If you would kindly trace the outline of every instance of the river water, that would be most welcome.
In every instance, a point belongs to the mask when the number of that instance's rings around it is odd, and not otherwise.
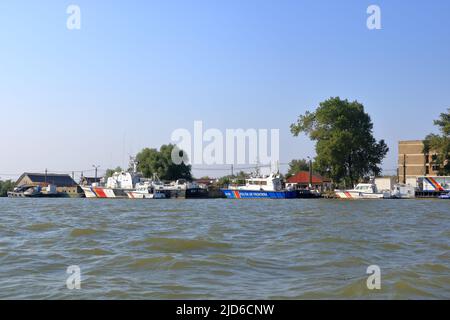
[[[421,299],[450,298],[450,200],[373,200],[353,201],[331,200],[232,200],[222,199],[200,200],[137,200],[57,199],[0,199],[0,299],[255,299]],[[381,271],[381,290],[368,290],[366,268],[371,265],[378,265]],[[68,266],[79,266],[81,274],[81,288],[70,290],[66,284]]]

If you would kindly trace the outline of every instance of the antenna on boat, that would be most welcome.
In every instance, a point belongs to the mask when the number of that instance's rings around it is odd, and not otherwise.
[[[259,156],[258,156],[256,161],[255,172],[255,176],[258,177],[260,176],[260,167]]]
[[[135,157],[131,156],[129,156],[129,166],[130,170],[132,167],[133,173],[137,173],[137,166],[138,164]]]
[[[278,176],[280,173],[280,167],[278,159],[276,162],[276,170]]]

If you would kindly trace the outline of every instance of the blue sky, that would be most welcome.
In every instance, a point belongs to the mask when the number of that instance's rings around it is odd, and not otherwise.
[[[123,164],[125,157],[147,146],[154,147],[170,142],[171,131],[178,128],[193,129],[193,120],[202,120],[206,128],[279,128],[281,136],[280,153],[282,162],[314,154],[314,145],[305,137],[293,138],[289,132],[289,125],[301,114],[316,107],[320,102],[334,95],[362,102],[373,120],[375,137],[386,140],[391,150],[383,165],[387,170],[396,168],[397,140],[420,139],[434,130],[433,120],[450,105],[450,48],[449,1],[266,1],[262,0],[226,1],[17,1],[0,2],[0,81],[1,139],[0,176],[38,170],[67,171],[91,168],[92,164],[99,164],[104,168]],[[379,4],[382,15],[382,30],[367,30],[367,6]],[[81,30],[68,31],[66,9],[71,3],[81,7]],[[196,171],[198,177],[205,172]]]

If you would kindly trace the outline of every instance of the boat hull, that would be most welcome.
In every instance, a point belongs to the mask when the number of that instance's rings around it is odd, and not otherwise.
[[[222,189],[222,191],[228,199],[291,199],[297,197],[297,191],[266,191],[244,190]]]
[[[131,191],[127,191],[126,193],[129,199],[165,199],[166,197],[165,193],[147,193]]]
[[[336,191],[335,193],[337,197],[337,198],[344,199],[380,199],[387,198],[387,195],[382,193],[368,193],[349,191]]]
[[[120,189],[116,189],[100,187],[89,187],[83,186],[82,189],[84,191],[86,198],[128,198],[128,196],[125,192],[129,190]]]
[[[27,194],[23,192],[8,192],[7,195],[10,198],[59,198],[64,197],[64,195],[59,193],[57,194],[47,194],[43,193],[31,194]]]
[[[313,192],[309,190],[296,190],[297,194],[296,197],[300,199],[316,199],[321,198],[321,195],[319,193]]]
[[[187,189],[185,193],[185,198],[188,199],[205,199],[209,197],[209,193],[207,189],[199,188],[189,188],[191,189]]]

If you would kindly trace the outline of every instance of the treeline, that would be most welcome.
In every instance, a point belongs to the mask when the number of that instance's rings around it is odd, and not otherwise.
[[[0,179],[0,197],[6,197],[8,192],[13,190],[14,188],[14,182],[10,180],[2,181]]]

